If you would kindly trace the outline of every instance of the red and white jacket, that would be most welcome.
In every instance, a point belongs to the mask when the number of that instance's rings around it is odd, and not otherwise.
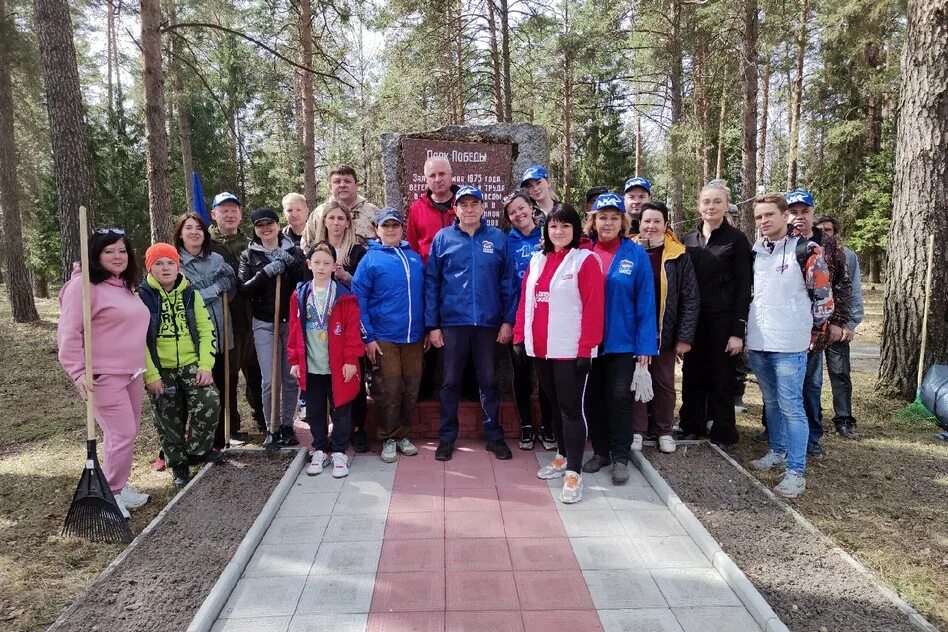
[[[570,249],[564,251],[549,253],[539,252],[533,255],[524,279],[514,332],[514,343],[523,342],[528,356],[546,359],[568,359],[595,357],[603,336],[604,320],[604,282],[599,258],[589,250]]]

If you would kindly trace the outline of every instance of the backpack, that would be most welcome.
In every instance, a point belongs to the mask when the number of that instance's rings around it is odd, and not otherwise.
[[[795,257],[799,265],[804,278],[806,278],[806,266],[809,256],[809,245],[810,241],[806,238],[800,237],[796,243],[795,252]],[[756,251],[752,250],[752,267],[756,256]]]

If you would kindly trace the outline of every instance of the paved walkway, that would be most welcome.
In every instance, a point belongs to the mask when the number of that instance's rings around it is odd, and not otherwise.
[[[737,598],[635,468],[627,485],[613,486],[608,476],[586,475],[584,501],[572,506],[557,501],[561,480],[545,482],[536,478],[537,460],[548,460],[553,453],[514,451],[514,460],[497,462],[478,441],[460,441],[453,460],[444,464],[434,459],[435,443],[420,445],[420,454],[387,466],[375,456],[355,456],[347,479],[301,474],[221,614],[214,630],[373,632],[432,631],[547,632],[636,631],[667,632],[755,631],[759,629]]]

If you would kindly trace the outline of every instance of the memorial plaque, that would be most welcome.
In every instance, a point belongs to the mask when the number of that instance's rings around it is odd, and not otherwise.
[[[454,183],[459,186],[470,184],[478,187],[484,195],[485,216],[489,224],[499,226],[501,211],[500,203],[505,194],[511,189],[512,148],[510,143],[461,142],[432,139],[402,138],[401,143],[404,172],[402,181],[406,188],[408,205],[426,193],[427,186],[424,174],[424,164],[429,158],[437,156],[445,158],[451,163]]]

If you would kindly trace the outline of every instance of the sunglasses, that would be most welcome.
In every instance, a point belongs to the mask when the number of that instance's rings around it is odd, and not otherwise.
[[[94,234],[101,235],[106,235],[110,233],[120,235],[124,235],[125,233],[124,229],[116,228],[100,228],[94,230]]]

